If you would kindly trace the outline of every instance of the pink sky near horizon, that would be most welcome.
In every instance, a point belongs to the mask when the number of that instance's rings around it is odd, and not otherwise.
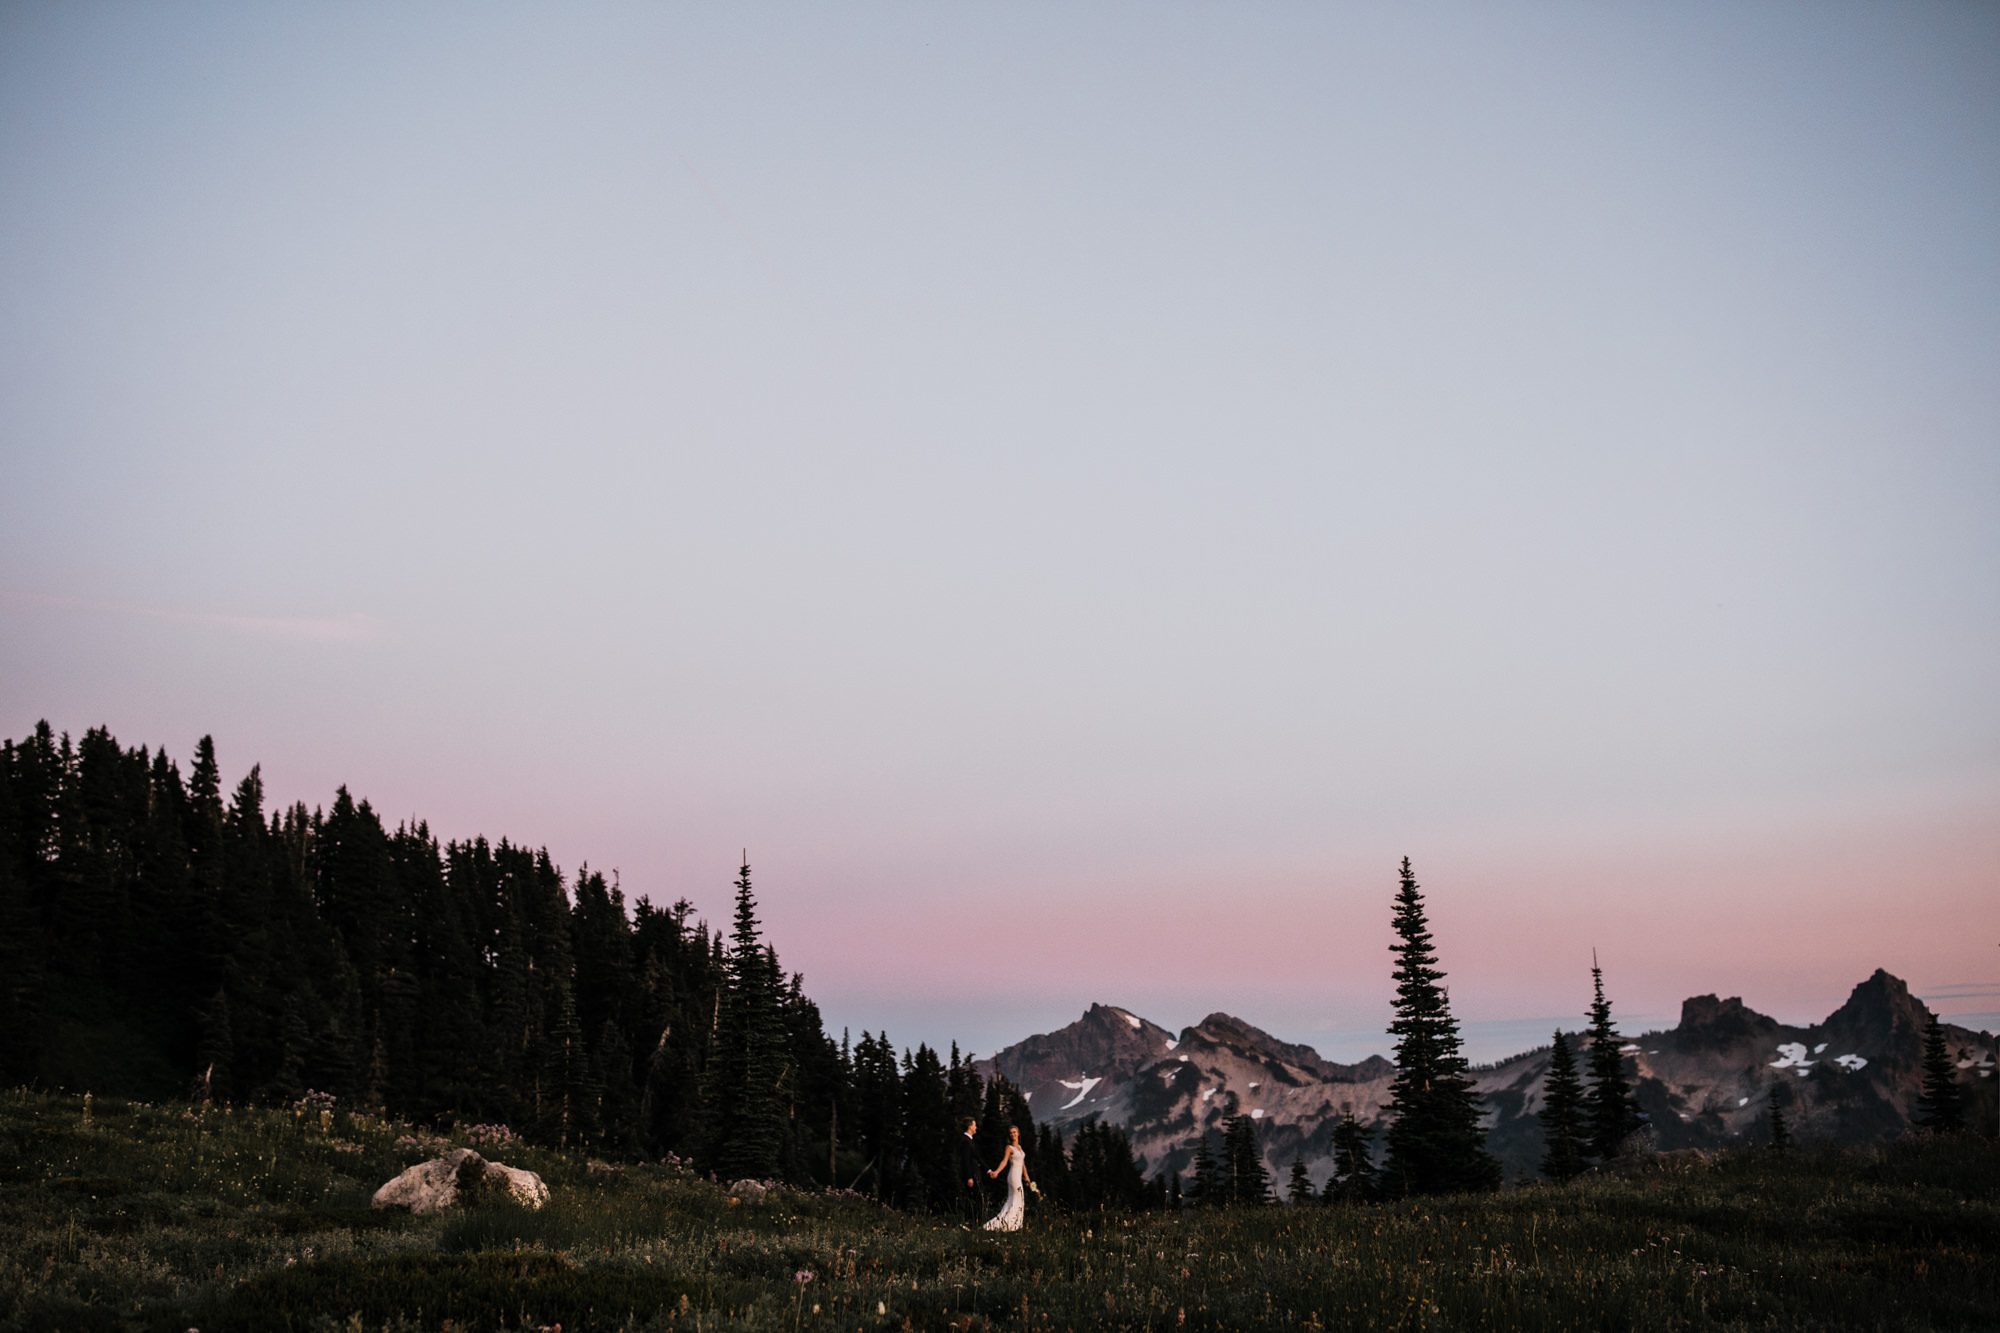
[[[1178,1028],[1220,1008],[1342,1059],[1381,1049],[1395,863],[1412,857],[1476,1056],[1583,1008],[1596,946],[1621,1013],[1670,1025],[1684,997],[1713,990],[1795,1023],[1823,1017],[1877,966],[1994,1027],[2000,1018],[2000,246],[2000,10],[1918,2],[1637,11],[1165,5],[539,10],[9,7],[0,20],[0,392],[0,735],[98,725],[181,758],[212,733],[231,779],[260,762],[273,800],[326,804],[337,785],[448,837],[505,836],[723,920],[738,849],[748,846],[770,936],[834,1025],[986,1052],[1106,1001]]]
[[[1978,1028],[2000,1028],[1992,922],[2000,832],[1987,799],[1910,792],[1857,809],[1797,811],[1754,827],[1739,818],[1686,819],[1641,829],[1560,828],[1544,841],[1494,827],[1460,830],[1411,849],[1455,1007],[1475,1059],[1494,1059],[1547,1039],[1520,1035],[1530,1015],[1581,1023],[1594,948],[1629,1032],[1672,1026],[1688,995],[1741,996],[1750,1007],[1796,1025],[1820,1021],[1879,966],[1900,977],[1944,1015]],[[1176,1030],[1220,1009],[1341,1060],[1388,1052],[1390,905],[1398,856],[1386,840],[1372,850],[1358,840],[1309,865],[1256,855],[1237,865],[959,870],[940,894],[918,881],[879,883],[885,850],[829,841],[820,855],[750,850],[765,930],[789,969],[802,971],[831,1028],[889,1030],[903,1045],[956,1043],[978,1055],[1071,1021],[1093,1002],[1120,1005]],[[736,850],[707,846],[708,872],[625,827],[589,830],[521,808],[508,820],[485,819],[478,788],[425,792],[381,774],[346,784],[393,824],[420,817],[444,840],[481,835],[548,847],[569,878],[582,866],[616,871],[629,901],[690,899],[702,919],[727,922]],[[331,797],[296,788],[284,757],[261,764],[273,808],[296,799],[317,808]],[[239,777],[244,760],[224,747],[225,776]],[[113,729],[128,746],[142,734]]]

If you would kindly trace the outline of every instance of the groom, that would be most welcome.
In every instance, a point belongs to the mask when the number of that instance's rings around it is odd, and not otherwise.
[[[982,1220],[984,1210],[979,1181],[985,1173],[980,1163],[975,1140],[977,1121],[969,1118],[957,1148],[957,1175],[959,1182],[960,1210],[965,1219],[973,1225]]]

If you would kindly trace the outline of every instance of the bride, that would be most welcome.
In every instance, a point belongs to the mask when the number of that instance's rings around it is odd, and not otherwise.
[[[1031,1183],[1026,1174],[1024,1153],[1020,1144],[1020,1132],[1018,1128],[1009,1128],[1010,1141],[998,1166],[988,1173],[990,1178],[997,1178],[1003,1170],[1007,1171],[1008,1191],[1004,1204],[996,1216],[984,1223],[983,1229],[1001,1231],[1019,1231],[1023,1224],[1025,1209],[1024,1191]]]

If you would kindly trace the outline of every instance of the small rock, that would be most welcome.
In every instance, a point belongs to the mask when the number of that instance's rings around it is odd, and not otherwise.
[[[401,1208],[420,1215],[452,1206],[475,1196],[508,1201],[525,1207],[539,1208],[548,1200],[548,1187],[536,1173],[487,1161],[471,1149],[457,1149],[438,1158],[411,1167],[379,1188],[371,1201],[373,1208]]]
[[[752,1203],[762,1202],[767,1194],[766,1187],[758,1181],[747,1179],[742,1179],[729,1186],[729,1193],[745,1202]]]
[[[538,1209],[546,1203],[549,1195],[548,1187],[539,1175],[527,1170],[490,1162],[485,1165],[484,1184],[487,1190],[504,1194],[511,1202],[527,1208]]]

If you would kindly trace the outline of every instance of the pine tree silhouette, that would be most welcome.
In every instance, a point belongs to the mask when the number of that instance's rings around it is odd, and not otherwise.
[[[1613,1023],[1610,1001],[1605,996],[1601,971],[1594,952],[1592,970],[1594,997],[1590,1010],[1589,1062],[1592,1081],[1586,1100],[1591,1152],[1602,1161],[1615,1157],[1627,1140],[1645,1124],[1624,1069],[1623,1039]]]
[[[901,1162],[904,1155],[900,1074],[893,1046],[885,1032],[875,1037],[865,1031],[854,1047],[852,1081],[855,1112],[853,1139],[866,1160],[857,1179],[843,1183],[846,1187],[859,1187],[881,1199],[895,1198],[900,1186]],[[987,1118],[982,1115],[981,1143],[983,1159]]]
[[[1197,1142],[1192,1165],[1192,1176],[1185,1195],[1197,1207],[1213,1207],[1226,1202],[1223,1181],[1223,1172],[1212,1147],[1209,1134],[1203,1131]]]
[[[1964,1101],[1941,1021],[1933,1011],[1928,1017],[1924,1032],[1922,1054],[1923,1081],[1913,1120],[1917,1127],[1937,1133],[1956,1132],[1964,1127]]]
[[[1262,1205],[1271,1201],[1271,1181],[1257,1143],[1254,1118],[1244,1113],[1229,1118],[1225,1123],[1223,1143],[1223,1168],[1226,1178],[1224,1189],[1229,1202],[1239,1205]]]
[[[1290,1176],[1287,1194],[1289,1203],[1296,1205],[1312,1203],[1315,1199],[1315,1193],[1311,1184],[1310,1178],[1302,1158],[1295,1157],[1290,1169]]]
[[[1543,1108],[1539,1115],[1546,1149],[1539,1169],[1546,1178],[1559,1182],[1570,1180],[1588,1168],[1589,1142],[1585,1131],[1584,1094],[1576,1064],[1565,1035],[1559,1028],[1554,1034]]]
[[[735,917],[725,964],[726,992],[721,999],[715,1039],[704,1082],[708,1132],[706,1157],[723,1180],[774,1178],[779,1170],[784,1122],[779,1083],[787,1071],[785,1036],[779,1009],[778,982],[761,939],[747,855],[737,879]]]
[[[948,1086],[943,1062],[927,1044],[920,1043],[914,1052],[905,1054],[902,1070],[903,1113],[905,1150],[910,1169],[905,1184],[904,1203],[910,1207],[945,1208],[954,1199],[955,1141],[964,1126],[952,1127]],[[1025,1146],[1033,1148],[1032,1138]]]
[[[1449,1010],[1421,896],[1407,857],[1403,859],[1393,923],[1401,942],[1393,946],[1397,995],[1390,1031],[1396,1035],[1396,1073],[1391,1089],[1386,1176],[1388,1186],[1398,1194],[1461,1192],[1498,1187],[1501,1167],[1486,1149],[1479,1097],[1469,1077],[1457,1026]]]
[[[1360,1122],[1350,1109],[1344,1113],[1333,1131],[1334,1169],[1325,1186],[1324,1197],[1327,1202],[1360,1203],[1373,1199],[1379,1192],[1376,1168],[1373,1163],[1371,1149],[1374,1131]]]
[[[1782,1153],[1788,1151],[1792,1143],[1792,1138],[1783,1107],[1785,1096],[1784,1085],[1774,1081],[1771,1087],[1768,1100],[1768,1113],[1769,1147],[1775,1152]]]

